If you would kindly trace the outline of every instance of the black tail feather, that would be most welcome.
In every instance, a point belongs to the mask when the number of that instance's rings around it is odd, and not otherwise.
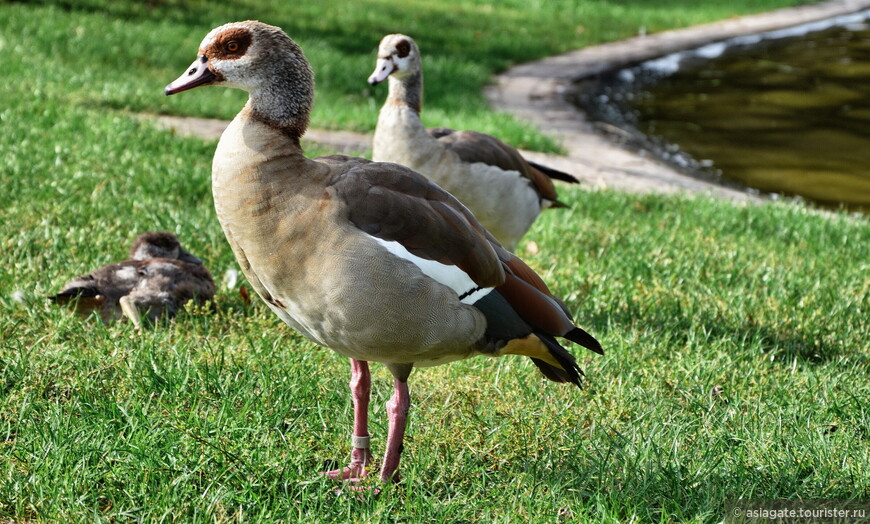
[[[58,303],[65,303],[76,298],[95,298],[100,294],[98,289],[94,287],[74,287],[62,291],[55,295],[48,296],[47,298],[52,301]]]
[[[579,183],[579,180],[573,175],[527,160],[528,164],[540,171],[550,178],[570,183]]]
[[[570,208],[571,206],[560,201],[555,199],[549,199],[548,197],[547,201],[551,203],[549,207],[556,208]]]
[[[533,361],[546,378],[556,382],[569,382],[581,388],[583,372],[578,365],[575,358],[552,337],[539,333],[535,333],[538,337],[546,346],[551,356],[558,362],[562,369],[532,357]]]
[[[598,341],[590,334],[578,327],[576,327],[563,336],[565,338],[582,346],[598,354],[603,355],[604,353],[603,349]]]
[[[530,358],[546,378],[554,382],[561,383],[568,382],[567,374],[562,370],[555,367],[537,358]]]

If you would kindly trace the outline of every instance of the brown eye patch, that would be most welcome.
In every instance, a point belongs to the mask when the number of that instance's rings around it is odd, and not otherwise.
[[[400,58],[404,58],[408,56],[410,52],[411,48],[410,43],[406,40],[401,40],[396,44],[397,56]]]
[[[251,43],[252,39],[251,33],[245,28],[232,28],[220,33],[216,37],[207,54],[210,59],[235,59],[239,58],[244,54]]]

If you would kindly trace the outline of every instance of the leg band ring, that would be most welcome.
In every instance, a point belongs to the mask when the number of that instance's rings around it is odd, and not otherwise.
[[[362,436],[352,435],[351,440],[353,448],[364,449],[368,449],[370,446],[370,435]]]

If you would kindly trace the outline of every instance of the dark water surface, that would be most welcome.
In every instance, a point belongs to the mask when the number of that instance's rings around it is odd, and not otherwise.
[[[835,27],[801,36],[763,40],[749,45],[709,46],[700,50],[702,55],[722,54],[710,60],[694,53],[688,56],[672,57],[609,75],[597,82],[579,86],[578,102],[593,118],[627,130],[635,144],[651,150],[697,176],[728,181],[767,192],[801,196],[829,206],[844,205],[854,210],[870,211],[870,25],[854,21],[844,27]],[[679,70],[670,74],[679,57]]]

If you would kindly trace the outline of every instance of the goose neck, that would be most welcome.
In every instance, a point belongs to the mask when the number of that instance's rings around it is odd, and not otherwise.
[[[300,79],[288,75],[284,77],[276,76],[274,80],[250,92],[250,97],[247,105],[252,115],[270,126],[279,130],[293,140],[297,145],[308,127],[314,96],[313,82]]]
[[[410,107],[419,114],[422,109],[423,86],[422,75],[422,71],[417,71],[402,78],[396,78],[391,76],[389,79],[389,90],[388,103],[396,105]]]

